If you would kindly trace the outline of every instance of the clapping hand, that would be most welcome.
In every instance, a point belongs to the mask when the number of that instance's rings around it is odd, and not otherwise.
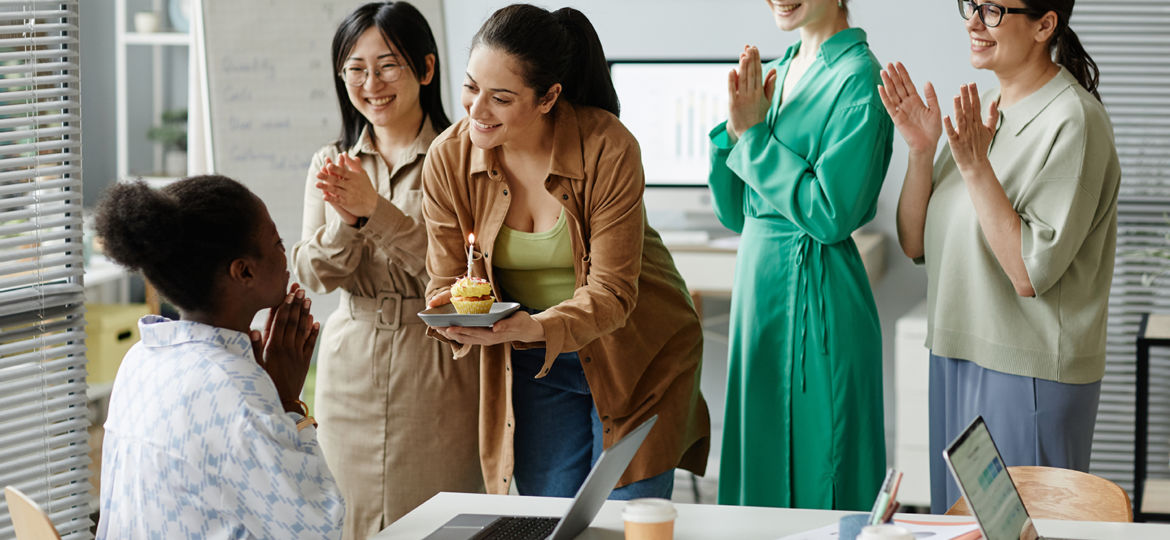
[[[753,46],[745,46],[745,50],[740,54],[738,69],[731,70],[728,75],[729,111],[727,131],[732,141],[737,141],[745,131],[765,120],[772,100],[777,74],[775,69],[770,70],[765,76],[762,72],[762,65],[758,48]]]
[[[942,132],[941,114],[936,94],[932,84],[928,82],[924,88],[925,102],[919,95],[903,63],[890,63],[881,73],[883,85],[878,87],[878,92],[884,106],[898,131],[903,137],[912,152],[929,153],[932,157]]]
[[[285,410],[292,412],[301,411],[295,404],[302,390],[321,325],[314,321],[309,311],[311,300],[305,297],[304,291],[294,282],[288,293],[280,303],[270,309],[264,331],[252,330],[250,337],[254,354],[258,362],[272,379]]]
[[[375,211],[379,196],[371,181],[358,160],[342,153],[335,164],[329,157],[316,175],[318,181],[315,186],[322,191],[324,201],[330,204],[347,224],[355,225],[360,217],[369,217]]]
[[[992,102],[988,117],[985,122],[981,117],[981,106],[976,85],[972,83],[961,87],[960,94],[954,98],[954,109],[955,121],[953,125],[950,116],[944,120],[953,158],[961,174],[983,167],[990,168],[990,162],[986,156],[995,133],[999,117],[998,102]]]

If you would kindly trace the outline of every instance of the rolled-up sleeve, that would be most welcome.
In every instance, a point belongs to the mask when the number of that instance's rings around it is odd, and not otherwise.
[[[1103,215],[1098,206],[1110,199],[1103,191],[1107,180],[1107,169],[1111,161],[1091,151],[1096,146],[1108,147],[1108,145],[1091,139],[1106,136],[1102,133],[1094,133],[1068,122],[1060,127],[1048,152],[1048,156],[1032,187],[1021,200],[1018,208],[1021,224],[1021,254],[1031,283],[1036,295],[1042,295],[1059,281],[1077,256],[1087,238],[1096,227],[1107,225],[1099,217]]]

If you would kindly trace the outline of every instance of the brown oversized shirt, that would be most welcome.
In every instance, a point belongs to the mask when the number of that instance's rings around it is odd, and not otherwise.
[[[534,316],[544,329],[546,342],[503,344],[481,348],[480,453],[487,491],[507,494],[514,465],[511,348],[546,347],[546,360],[539,377],[558,367],[553,362],[558,353],[577,350],[603,427],[603,446],[607,448],[655,413],[660,418],[619,482],[621,486],[680,467],[703,475],[710,444],[710,425],[707,407],[699,389],[702,337],[699,319],[674,262],[658,234],[646,222],[643,206],[644,177],[637,141],[614,115],[595,107],[576,107],[563,100],[554,109],[553,153],[545,188],[565,207],[571,233],[576,287],[573,297]],[[468,233],[476,233],[475,275],[489,277],[497,299],[501,296],[493,278],[491,250],[510,206],[509,184],[495,149],[483,150],[471,144],[466,117],[437,137],[423,166],[423,213],[429,241],[426,265],[431,278],[426,294],[428,298],[447,290],[466,270]],[[476,348],[455,344],[456,357],[465,357]]]

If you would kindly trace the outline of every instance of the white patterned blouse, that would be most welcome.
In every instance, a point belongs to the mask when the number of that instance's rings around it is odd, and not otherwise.
[[[126,354],[116,378],[111,398],[102,455],[100,518],[97,539],[178,538],[238,539],[263,538],[340,538],[344,501],[321,454],[313,427],[295,428],[300,415],[284,412],[272,380],[255,361],[247,334],[194,322],[169,320],[152,314],[139,320],[142,339]]]

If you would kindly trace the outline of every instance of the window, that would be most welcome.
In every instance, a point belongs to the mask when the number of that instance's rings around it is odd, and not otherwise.
[[[0,0],[0,412],[0,486],[12,485],[24,491],[48,513],[64,538],[88,537],[91,525],[88,462],[82,268],[78,19],[78,0]],[[13,537],[6,504],[0,501],[0,537]]]
[[[1170,44],[1165,29],[1170,17],[1162,0],[1086,0],[1077,2],[1070,22],[1101,71],[1100,93],[1111,118],[1123,174],[1119,195],[1117,256],[1109,303],[1106,372],[1103,380],[1092,454],[1091,470],[1133,492],[1135,379],[1135,337],[1142,312],[1170,312],[1170,276],[1165,275],[1151,287],[1142,284],[1142,276],[1158,271],[1158,260],[1137,253],[1166,244],[1163,239],[1170,231],[1166,216],[1170,211],[1170,97],[1165,90],[1170,84]],[[1170,402],[1165,397],[1170,390],[1170,355],[1151,349],[1148,472],[1150,479],[1170,476]]]

